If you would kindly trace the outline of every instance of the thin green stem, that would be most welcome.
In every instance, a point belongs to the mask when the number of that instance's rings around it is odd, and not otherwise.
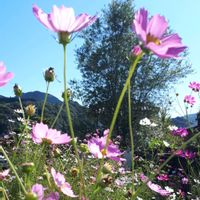
[[[132,197],[135,191],[134,184],[134,143],[132,123],[132,116],[131,101],[131,86],[129,82],[128,89],[128,113],[129,129],[130,133],[131,145],[131,153],[132,169],[132,192],[131,195],[132,193]]]
[[[78,152],[78,150],[77,145],[75,141],[75,136],[72,121],[69,105],[68,101],[67,92],[67,87],[66,70],[66,45],[67,44],[63,45],[64,55],[64,99],[66,107],[66,111],[68,119],[69,126],[72,139],[72,143],[75,151],[75,153],[78,163],[80,174],[80,185],[79,198],[82,199],[82,188],[85,196],[85,190],[83,174],[82,166]]]
[[[43,122],[44,115],[44,111],[47,99],[48,95],[48,93],[50,82],[47,81],[47,84],[45,96],[42,108],[41,118],[41,122]]]
[[[2,181],[3,193],[6,200],[9,200],[9,198],[4,185]]]
[[[14,166],[8,157],[3,147],[1,146],[0,145],[0,150],[3,154],[8,162],[10,166],[10,167],[14,173],[22,189],[25,195],[26,193],[27,195],[27,192],[19,176],[18,177],[18,173],[16,171]]]
[[[106,148],[104,149],[106,149],[109,143],[109,141],[111,137],[116,121],[118,115],[123,99],[126,92],[131,79],[137,65],[137,64],[141,58],[142,58],[143,54],[141,54],[137,56],[134,61],[130,67],[130,69],[127,80],[126,80],[125,84],[121,93],[115,110],[111,123],[110,127],[109,132],[106,143]]]
[[[20,107],[22,111],[23,120],[25,121],[25,114],[22,103],[20,95],[18,98],[20,106]]]
[[[129,84],[136,67],[140,59],[142,58],[143,54],[143,53],[139,55],[135,58],[135,59],[133,63],[131,64],[129,73],[124,86],[121,93],[115,110],[111,123],[108,136],[107,137],[106,144],[104,149],[106,150],[108,146],[112,133],[112,132],[114,128],[119,111],[125,94],[127,90]],[[101,170],[103,166],[104,160],[104,158],[103,157],[100,161],[100,164],[99,169],[97,174],[96,183],[98,184],[99,181],[101,177]]]
[[[63,101],[58,112],[55,119],[54,120],[51,126],[51,128],[53,128],[58,119],[58,117],[59,117],[64,105],[64,103]]]

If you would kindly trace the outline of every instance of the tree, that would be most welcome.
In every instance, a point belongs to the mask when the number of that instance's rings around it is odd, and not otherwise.
[[[74,81],[71,82],[72,87],[76,85],[75,90],[78,88],[79,94],[78,94],[84,104],[89,107],[92,114],[97,117],[104,127],[109,127],[118,99],[128,74],[130,63],[127,58],[133,46],[139,42],[136,36],[131,29],[133,18],[134,9],[132,0],[113,0],[102,12],[102,16],[90,27],[80,35],[84,42],[83,44],[76,52],[78,63],[78,68],[81,72],[82,76],[82,81],[78,83]],[[135,125],[141,119],[145,117],[154,116],[159,110],[159,103],[164,97],[166,93],[173,83],[181,78],[185,77],[191,70],[189,64],[184,60],[178,60],[168,59],[162,60],[157,57],[152,55],[143,57],[142,61],[138,65],[131,81],[132,88],[133,118]],[[127,117],[127,101],[125,96],[117,121],[116,127],[118,134],[123,132],[124,138],[128,132]]]

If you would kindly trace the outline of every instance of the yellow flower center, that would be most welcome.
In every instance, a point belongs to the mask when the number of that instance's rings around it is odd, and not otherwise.
[[[107,153],[105,149],[102,149],[101,152],[104,157]]]
[[[147,36],[147,40],[146,38],[147,44],[151,42],[155,43],[156,45],[160,45],[161,43],[159,39],[153,36],[148,33]]]

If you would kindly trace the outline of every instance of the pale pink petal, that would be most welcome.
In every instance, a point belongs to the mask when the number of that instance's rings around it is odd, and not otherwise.
[[[42,199],[45,200],[59,200],[59,193],[57,192],[53,192],[49,194],[49,195]]]
[[[37,5],[33,5],[32,9],[33,11],[33,13],[38,20],[47,28],[50,29],[50,30],[55,32],[56,30],[53,28],[48,19],[48,14],[44,13],[43,10],[40,9]]]
[[[0,74],[0,87],[3,86],[9,82],[14,76],[15,75],[11,72],[7,72],[9,73],[5,73],[4,75]]]
[[[96,157],[98,158],[102,158],[103,157],[99,147],[98,145],[89,141],[88,144],[88,148],[91,153]]]
[[[70,142],[71,140],[70,136],[67,135],[69,134],[62,134],[58,137],[53,139],[53,144],[66,144]]]
[[[165,32],[167,28],[168,24],[164,17],[157,14],[158,15],[154,15],[151,19],[148,25],[147,29],[147,33],[148,33],[153,36],[159,39]]]
[[[147,20],[148,12],[148,11],[143,8],[141,9],[135,14],[135,18],[133,22],[132,28],[140,38],[143,42],[146,42],[147,29],[147,25],[148,19]]]
[[[54,181],[57,186],[57,187],[61,187],[65,182],[65,178],[63,174],[62,176],[62,174],[58,172],[56,173],[55,169],[52,167],[51,169],[51,173],[53,177]]]
[[[75,16],[73,8],[69,8],[62,6],[60,8],[56,6],[53,6],[52,12],[49,16],[49,20],[52,26],[58,32],[71,32],[68,30],[71,30],[71,26],[72,26],[75,20]]]
[[[33,126],[32,133],[32,135],[31,135],[34,142],[37,143],[42,143],[42,139],[47,137],[46,136],[48,130],[48,126],[42,123],[37,123],[37,124]]]
[[[79,31],[95,22],[97,18],[97,16],[90,17],[89,15],[84,13],[85,14],[79,14],[81,15],[77,16],[75,21],[71,27],[70,26],[69,32],[75,32]]]
[[[44,193],[44,189],[42,185],[40,184],[35,184],[34,186],[33,184],[31,191],[35,194],[37,195],[38,200],[43,200]]]
[[[70,184],[66,182],[65,182],[60,189],[61,189],[62,192],[66,195],[70,197],[74,197],[72,198],[77,197],[77,194],[76,196],[71,188]]]

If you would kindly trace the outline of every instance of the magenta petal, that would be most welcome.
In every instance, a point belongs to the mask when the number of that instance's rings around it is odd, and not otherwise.
[[[147,18],[148,14],[147,10],[146,10],[144,8],[140,9],[135,15],[135,18],[133,22],[132,28],[140,38],[143,42],[146,42],[146,38],[147,32],[146,34],[147,28],[147,20],[148,20]]]
[[[48,14],[44,13],[37,5],[33,5],[32,9],[33,11],[33,13],[38,20],[47,28],[50,29],[50,30],[55,32],[55,30],[51,25],[48,19]]]
[[[49,20],[52,26],[56,31],[57,32],[66,32],[70,33],[71,26],[72,26],[75,20],[75,16],[73,8],[69,8],[62,6],[60,8],[56,6],[53,6],[52,12],[49,16]]]
[[[167,28],[168,24],[164,17],[159,15],[154,15],[151,19],[148,25],[147,29],[147,33],[148,33],[153,36],[159,39],[165,32]]]

